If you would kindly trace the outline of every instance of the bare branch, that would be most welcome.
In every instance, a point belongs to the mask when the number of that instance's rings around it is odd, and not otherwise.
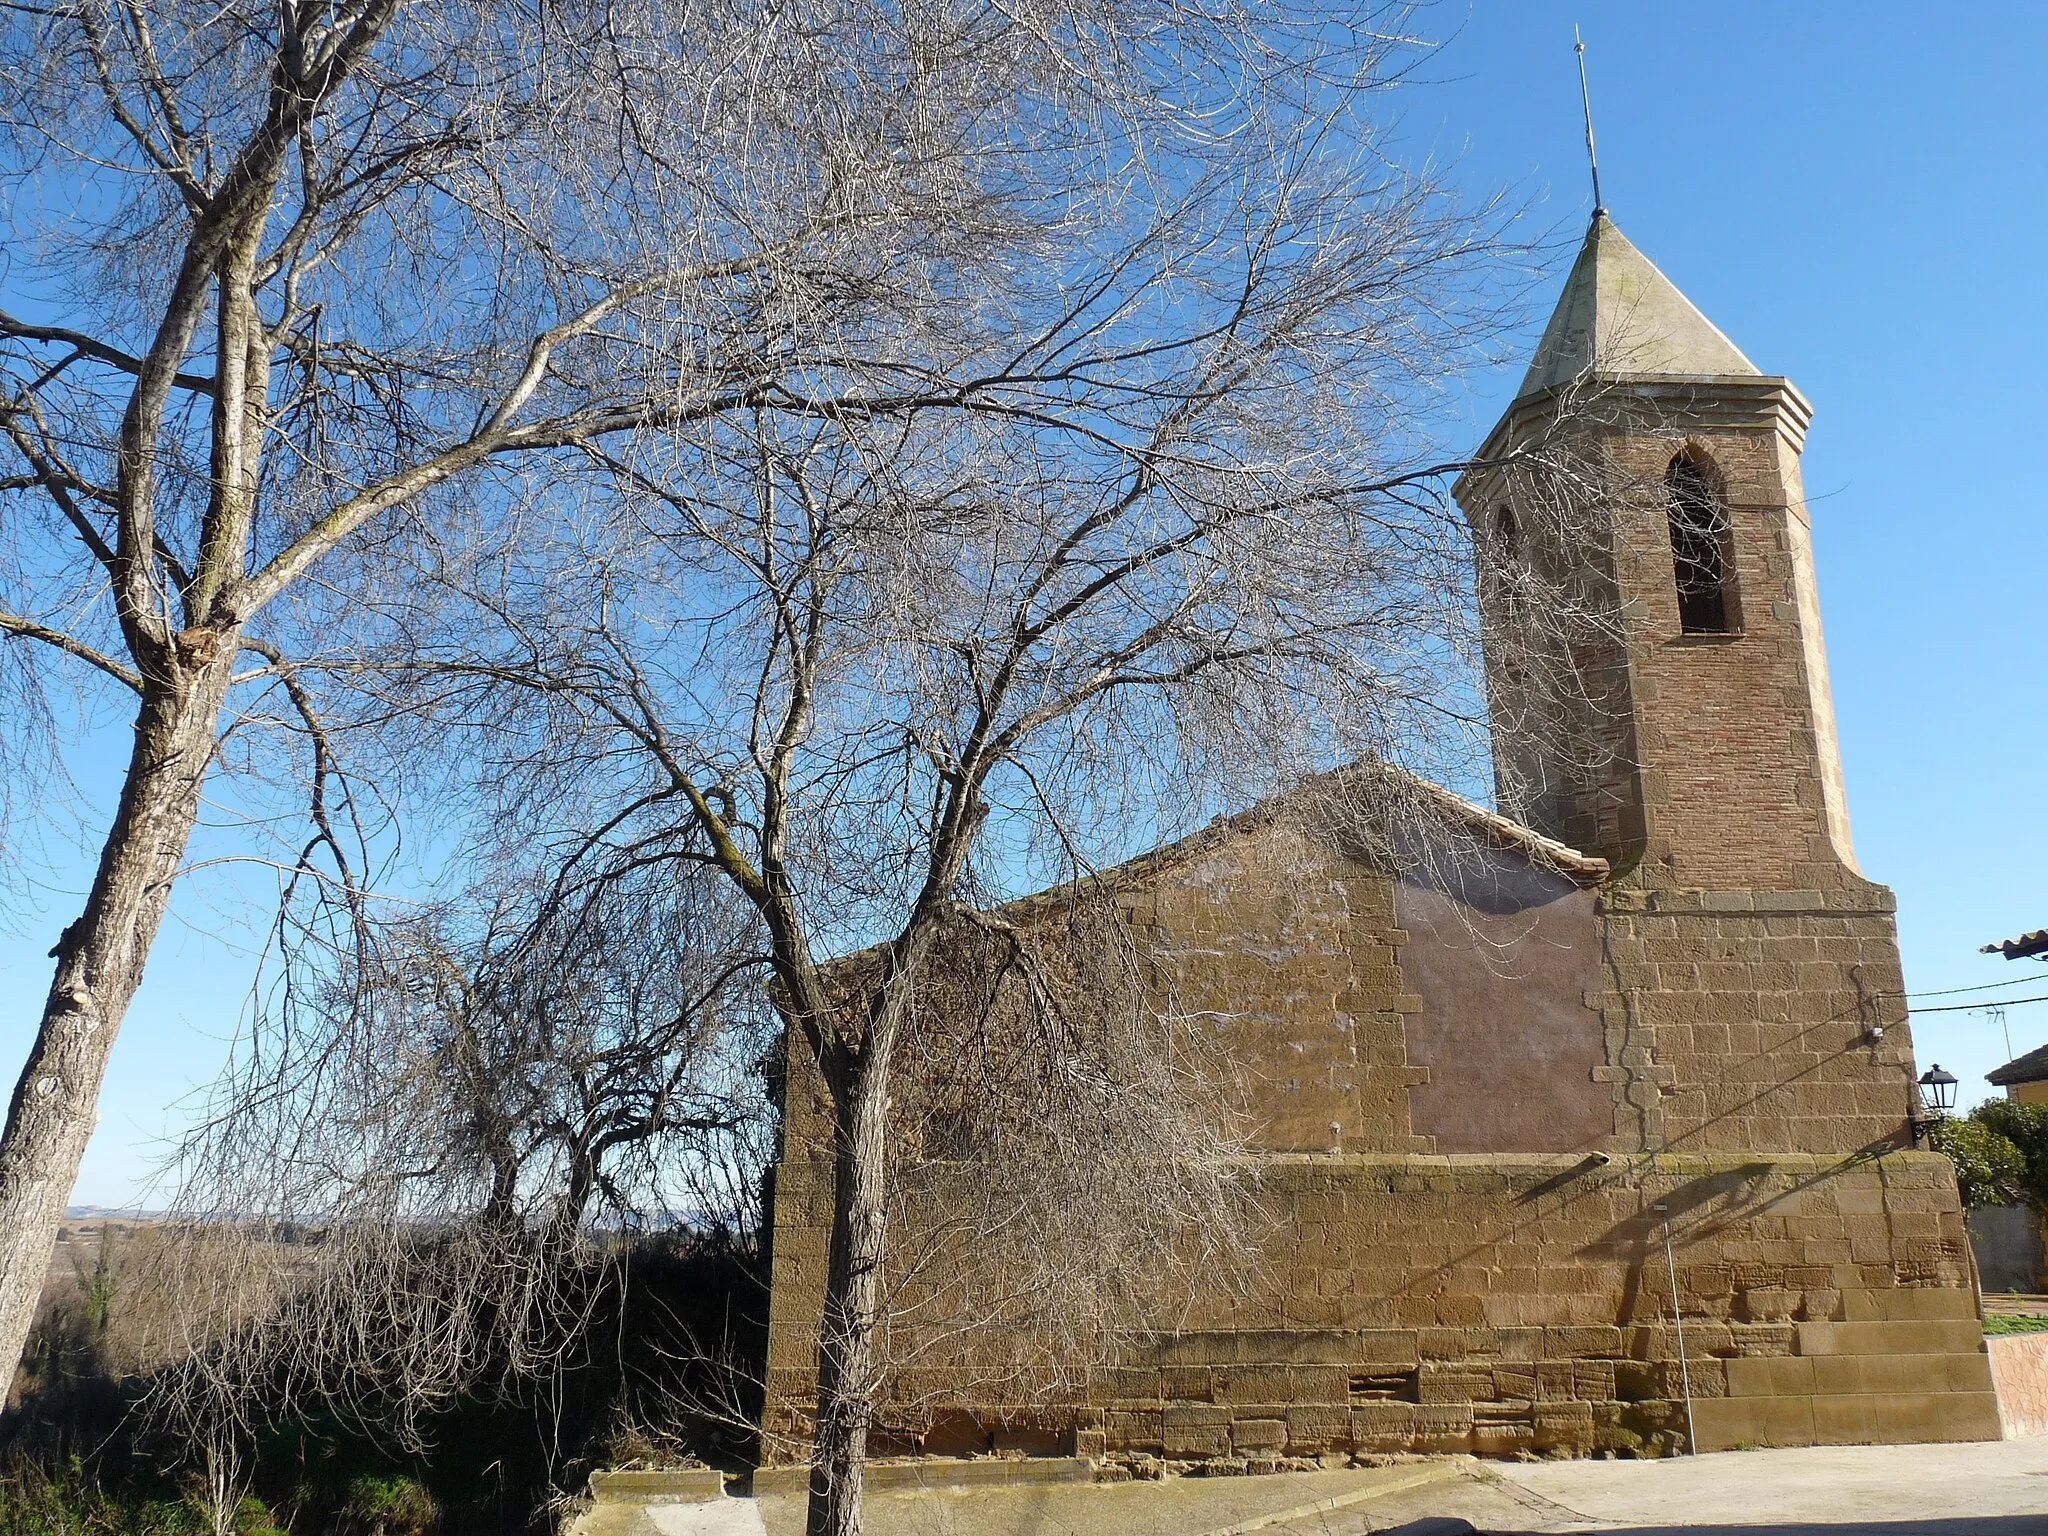
[[[129,667],[73,636],[15,615],[0,612],[0,631],[21,638],[36,640],[86,662],[139,693],[142,686],[140,677]]]

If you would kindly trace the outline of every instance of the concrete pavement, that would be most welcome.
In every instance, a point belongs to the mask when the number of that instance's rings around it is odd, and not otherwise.
[[[1638,1536],[1726,1530],[1761,1536],[2048,1536],[2048,1437],[1999,1442],[1879,1447],[1830,1447],[1719,1453],[1660,1461],[1464,1462],[1454,1480],[1391,1496],[1337,1516],[1283,1523],[1272,1536],[1361,1536],[1429,1516],[1458,1516],[1486,1532],[1623,1532]]]
[[[2048,1533],[2048,1437],[2008,1441],[1894,1446],[1849,1446],[1720,1453],[1653,1462],[1594,1461],[1498,1464],[1488,1469],[1503,1480],[1575,1517],[1534,1529],[1562,1530],[1624,1527],[1825,1526],[1836,1536],[1853,1531],[1981,1533],[1985,1536]]]
[[[1834,1447],[1721,1453],[1666,1461],[1483,1462],[1461,1456],[1368,1469],[1251,1478],[877,1493],[867,1501],[871,1536],[1364,1536],[1432,1515],[1462,1517],[1484,1532],[1612,1531],[1647,1536],[1720,1530],[1763,1536],[2048,1536],[2048,1437],[2012,1441],[1918,1446]],[[578,1523],[582,1536],[801,1536],[803,1498],[793,1494],[633,1509],[601,1505]]]

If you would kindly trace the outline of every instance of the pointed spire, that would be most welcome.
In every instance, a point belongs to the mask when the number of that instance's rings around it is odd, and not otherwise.
[[[1760,371],[1622,234],[1603,210],[1597,212],[1517,396],[1562,386],[1590,373],[1612,378],[1643,375],[1758,376]]]

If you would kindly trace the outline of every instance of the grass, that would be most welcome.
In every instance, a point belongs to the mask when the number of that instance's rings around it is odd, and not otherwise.
[[[43,1462],[31,1457],[10,1456],[0,1468],[0,1536],[210,1536],[216,1528],[200,1489],[195,1483],[179,1489],[163,1478],[122,1485],[105,1483],[77,1456]],[[242,1498],[232,1518],[236,1536],[285,1536],[265,1505],[253,1496]]]
[[[1985,1316],[1983,1330],[1986,1336],[2048,1332],[2048,1316],[2026,1316],[1990,1313]]]

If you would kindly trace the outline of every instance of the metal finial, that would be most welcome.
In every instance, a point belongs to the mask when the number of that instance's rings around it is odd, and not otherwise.
[[[1585,59],[1585,45],[1575,24],[1575,50],[1581,82],[1586,141],[1595,205],[1592,216],[1597,219],[1607,212],[1601,193]]]

